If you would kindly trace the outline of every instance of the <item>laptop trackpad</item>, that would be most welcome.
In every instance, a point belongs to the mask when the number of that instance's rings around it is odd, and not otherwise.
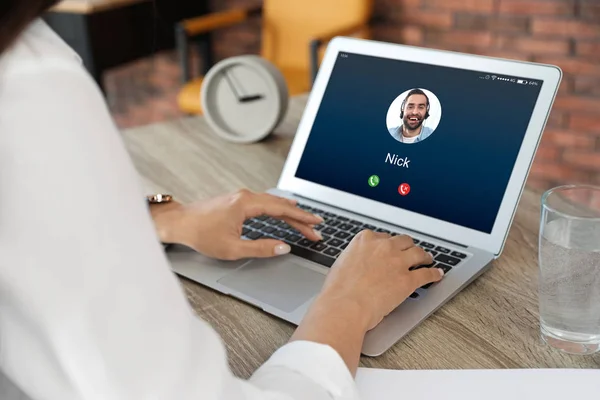
[[[294,257],[280,257],[268,259],[259,259],[249,262],[241,268],[218,280],[218,283],[252,298],[288,313],[292,312],[314,296],[320,291],[326,276],[309,268],[299,260]]]

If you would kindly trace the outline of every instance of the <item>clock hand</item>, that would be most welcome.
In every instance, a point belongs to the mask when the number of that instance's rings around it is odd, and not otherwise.
[[[223,74],[228,84],[233,92],[235,96],[239,103],[241,100],[241,98],[226,70],[223,70],[222,74]]]
[[[243,103],[248,102],[250,102],[262,99],[264,98],[264,96],[260,94],[256,94],[256,95],[245,96],[238,100]]]
[[[235,85],[233,82],[233,76],[230,77],[228,73],[224,69],[223,74],[227,81],[235,96],[240,103],[245,103],[255,101],[264,98],[264,96],[260,94],[240,96],[240,95],[236,89]]]

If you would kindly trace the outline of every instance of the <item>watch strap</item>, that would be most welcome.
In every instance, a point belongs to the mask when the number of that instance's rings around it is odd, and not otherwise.
[[[148,195],[147,194],[146,199],[148,206],[149,206],[153,204],[163,204],[171,202],[173,200],[173,196],[168,194],[164,194],[158,193],[156,194]],[[162,245],[164,250],[167,251],[173,244],[169,243],[165,243],[161,242]]]

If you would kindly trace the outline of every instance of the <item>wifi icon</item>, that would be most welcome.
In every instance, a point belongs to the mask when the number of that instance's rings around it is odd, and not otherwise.
[[[496,75],[492,75],[492,79],[494,80],[498,77]]]

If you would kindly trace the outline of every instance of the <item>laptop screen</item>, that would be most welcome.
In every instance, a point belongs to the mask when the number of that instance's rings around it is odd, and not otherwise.
[[[458,69],[341,52],[333,69],[296,173],[299,178],[468,228],[487,233],[491,232],[542,85],[542,81],[493,74],[489,72]]]

